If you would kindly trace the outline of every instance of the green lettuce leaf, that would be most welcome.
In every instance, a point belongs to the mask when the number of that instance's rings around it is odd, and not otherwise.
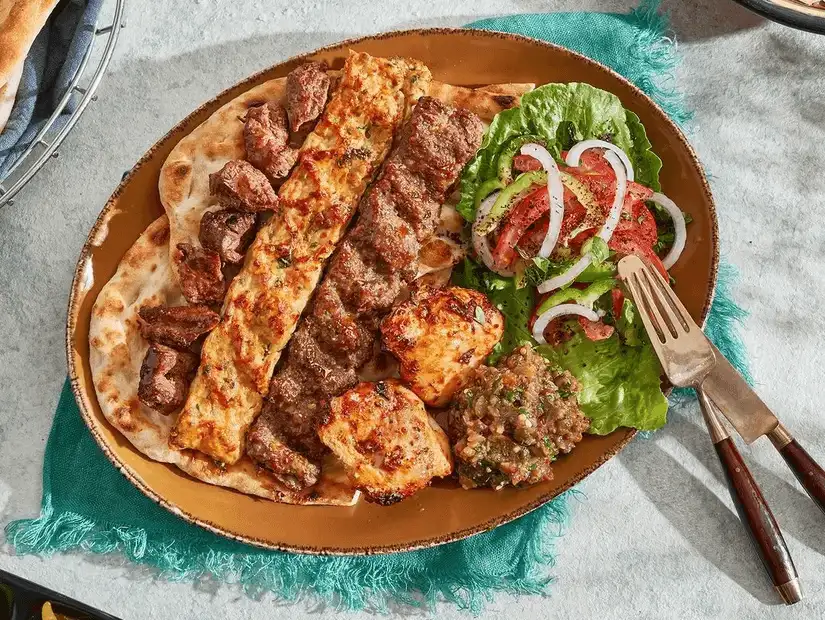
[[[461,197],[457,210],[468,221],[473,221],[475,214],[474,196],[480,184],[497,176],[497,159],[507,141],[515,136],[534,134],[542,138],[551,154],[560,159],[561,152],[577,141],[594,138],[609,140],[624,150],[633,164],[637,181],[657,191],[660,189],[658,177],[662,162],[651,150],[651,145],[637,116],[623,107],[617,96],[584,83],[557,84],[544,85],[522,96],[521,107],[499,113],[489,127],[479,151],[463,172],[460,185]]]
[[[661,367],[650,343],[646,341],[642,346],[630,347],[622,344],[616,334],[605,340],[591,342],[577,326],[573,338],[559,347],[541,346],[537,350],[549,360],[570,371],[578,380],[582,388],[578,399],[582,410],[591,420],[590,434],[606,435],[621,427],[631,427],[643,430],[655,430],[665,424],[668,404],[660,388]]]

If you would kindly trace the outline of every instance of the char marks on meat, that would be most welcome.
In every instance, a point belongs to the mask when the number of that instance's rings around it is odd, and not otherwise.
[[[141,334],[146,340],[168,346],[183,349],[190,347],[200,336],[212,330],[220,321],[220,316],[207,306],[202,305],[171,307],[167,306],[143,307],[139,310],[139,328]]]
[[[144,358],[140,371],[140,376],[138,390],[138,397],[141,402],[148,407],[164,414],[170,413],[182,406],[187,396],[189,385],[197,368],[198,360],[197,356],[190,352],[176,350],[162,344],[151,343]]]
[[[326,72],[327,67],[325,63],[317,62],[308,62],[291,71],[287,77],[287,109],[289,124],[293,132],[297,132],[319,117],[327,100],[330,84],[330,79]]]
[[[277,196],[266,176],[247,161],[239,160],[231,160],[224,165],[220,171],[209,175],[209,187],[212,194],[217,196],[222,207],[245,212],[254,213],[274,209],[277,205]]]
[[[357,370],[373,356],[378,346],[380,324],[404,288],[415,278],[421,244],[434,234],[441,204],[468,160],[475,154],[481,142],[484,127],[478,118],[466,110],[453,108],[435,99],[424,96],[416,105],[379,177],[362,200],[357,224],[349,231],[334,256],[310,310],[293,337],[283,363],[272,379],[268,399],[247,437],[247,452],[258,464],[272,470],[285,484],[300,482],[290,469],[283,469],[282,463],[290,463],[293,452],[317,465],[326,450],[317,435],[317,426],[327,413],[329,399],[357,384]]]
[[[190,244],[181,243],[177,245],[178,254],[177,261],[179,266],[180,282],[183,293],[189,303],[193,304],[212,303],[218,303],[222,301],[225,293],[226,284],[221,269],[221,256],[216,252],[209,249],[197,248]]]
[[[242,212],[229,209],[222,209],[205,213],[201,220],[200,226],[199,239],[204,248],[214,251],[226,262],[235,264],[243,261],[246,250],[254,238],[257,219],[255,214]]]
[[[282,105],[269,102],[248,109],[243,132],[248,161],[262,172],[273,182],[287,177],[291,169],[296,162],[299,151],[289,146],[289,137],[287,113]]]

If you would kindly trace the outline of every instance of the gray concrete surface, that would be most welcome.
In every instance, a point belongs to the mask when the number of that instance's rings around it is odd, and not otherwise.
[[[151,2],[130,0],[122,39],[96,101],[54,159],[12,206],[0,214],[0,524],[38,512],[42,455],[65,368],[63,348],[64,313],[72,271],[87,230],[121,176],[167,129],[204,100],[252,72],[300,52],[355,35],[405,27],[463,24],[477,18],[506,13],[569,10],[628,10],[633,1],[456,0],[427,2],[371,1],[264,0]],[[751,313],[745,336],[761,393],[821,461],[825,461],[825,422],[820,404],[821,374],[825,356],[825,264],[823,260],[825,197],[825,39],[766,22],[727,0],[666,0],[684,59],[678,78],[696,115],[692,141],[713,177],[725,257],[742,269],[737,298]],[[586,497],[575,505],[571,526],[558,544],[557,580],[550,597],[498,597],[486,607],[485,618],[825,618],[825,521],[764,440],[745,452],[782,526],[803,581],[807,600],[789,611],[779,607],[738,522],[696,411],[677,417],[651,439],[637,441],[579,486]],[[48,558],[19,557],[0,547],[0,566],[126,618],[290,618],[340,615],[312,602],[285,604],[270,597],[251,601],[235,585],[169,583],[118,558],[70,554]],[[452,619],[462,614],[442,605],[437,616]]]

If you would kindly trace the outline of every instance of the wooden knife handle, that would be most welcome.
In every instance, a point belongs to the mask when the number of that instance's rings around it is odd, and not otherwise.
[[[760,490],[732,440],[728,436],[714,444],[725,473],[732,498],[735,504],[741,520],[746,526],[751,538],[772,581],[777,590],[787,604],[792,604],[801,600],[798,577],[794,564],[777,523]]]
[[[825,472],[819,464],[804,450],[783,425],[779,424],[768,436],[774,445],[779,451],[796,477],[820,509],[825,513]]]

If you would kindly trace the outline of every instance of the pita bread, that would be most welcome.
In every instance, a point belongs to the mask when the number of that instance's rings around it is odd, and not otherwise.
[[[145,305],[185,305],[185,300],[172,275],[169,258],[169,225],[165,215],[152,223],[124,256],[115,275],[102,289],[93,308],[90,327],[90,364],[100,406],[106,419],[131,442],[134,447],[152,460],[174,464],[187,473],[203,481],[285,503],[329,505],[353,505],[358,494],[348,485],[339,465],[333,462],[325,463],[321,480],[312,490],[311,495],[295,493],[286,489],[273,477],[261,471],[246,457],[230,467],[220,468],[204,455],[191,451],[179,451],[169,448],[167,441],[177,415],[163,415],[141,404],[137,396],[140,369],[148,344],[139,333],[137,317],[138,310]]]
[[[18,69],[27,55],[34,40],[44,25],[59,0],[0,0],[0,84],[6,84],[11,82],[11,78]]]
[[[22,61],[9,77],[8,81],[0,87],[0,134],[3,131],[8,120],[15,103],[17,92],[22,75],[24,63]]]

